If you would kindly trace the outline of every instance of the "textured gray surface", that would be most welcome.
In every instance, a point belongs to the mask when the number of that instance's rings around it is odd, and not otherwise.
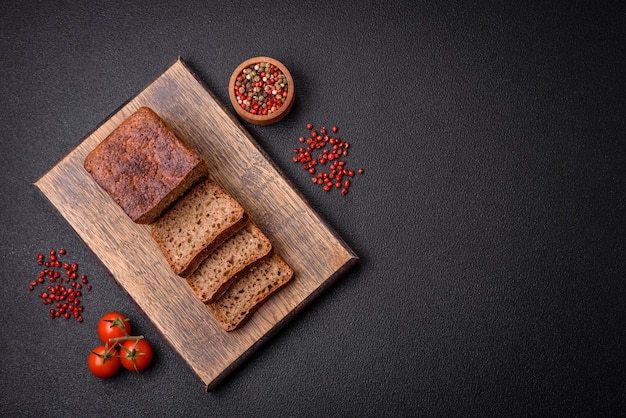
[[[626,399],[624,210],[625,203],[624,16],[614,3],[483,4],[467,2],[298,2],[152,2],[148,4],[3,1],[0,5],[0,154],[2,158],[0,216],[3,325],[0,329],[0,412],[15,416],[148,416],[475,416],[618,415]],[[32,184],[104,119],[182,56],[224,104],[230,72],[242,61],[256,55],[274,56],[289,67],[297,87],[297,102],[288,118],[270,128],[245,125],[276,163],[361,258],[360,264],[317,300],[213,392],[203,393],[199,380],[169,348],[66,223]],[[125,373],[105,382],[91,377],[84,363],[88,352],[97,342],[95,323],[108,310],[124,311],[155,346],[155,364],[144,374]],[[35,254],[62,246],[90,277],[95,289],[85,297],[85,323],[48,320],[46,309],[26,285],[38,271]],[[340,127],[340,136],[352,144],[349,162],[366,170],[344,198],[315,186],[290,156],[307,123]]]

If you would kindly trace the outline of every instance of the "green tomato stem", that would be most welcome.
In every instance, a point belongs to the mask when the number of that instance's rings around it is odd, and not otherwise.
[[[109,341],[115,343],[123,341],[132,340],[138,341],[139,340],[144,339],[144,336],[142,335],[138,335],[140,336],[127,336],[112,338],[109,339]]]

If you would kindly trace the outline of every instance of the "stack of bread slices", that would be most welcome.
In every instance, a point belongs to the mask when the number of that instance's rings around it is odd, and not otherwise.
[[[94,179],[115,201],[135,223],[150,224],[151,234],[174,272],[184,278],[198,298],[209,306],[220,326],[227,331],[232,331],[242,326],[268,297],[289,282],[293,276],[293,270],[273,249],[270,240],[248,217],[243,207],[211,178],[206,162],[200,154],[185,143],[166,122],[148,107],[142,107],[123,122],[85,158],[84,166]]]

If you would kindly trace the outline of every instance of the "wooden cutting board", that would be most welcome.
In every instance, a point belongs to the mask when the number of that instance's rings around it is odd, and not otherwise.
[[[194,75],[182,59],[178,59],[169,69],[101,124],[61,161],[34,183],[105,265],[116,282],[123,288],[176,352],[183,358],[200,378],[208,391],[213,387],[326,287],[356,262],[357,256],[311,207],[273,163],[239,122]],[[208,161],[212,175],[220,185],[239,201],[250,217],[271,240],[275,249],[293,268],[295,275],[291,283],[269,299],[242,329],[229,333],[223,331],[214,319],[211,310],[197,299],[185,281],[173,273],[150,235],[148,226],[135,224],[93,180],[83,167],[84,157],[117,126],[141,106],[149,106],[173,127],[185,141],[200,152]]]

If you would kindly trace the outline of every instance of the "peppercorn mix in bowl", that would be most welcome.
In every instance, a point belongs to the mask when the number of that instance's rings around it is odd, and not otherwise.
[[[287,68],[278,60],[268,57],[261,56],[248,59],[240,64],[231,75],[229,86],[229,94],[232,105],[239,116],[248,122],[258,125],[269,125],[280,121],[289,113],[295,100],[295,92],[293,79]]]

